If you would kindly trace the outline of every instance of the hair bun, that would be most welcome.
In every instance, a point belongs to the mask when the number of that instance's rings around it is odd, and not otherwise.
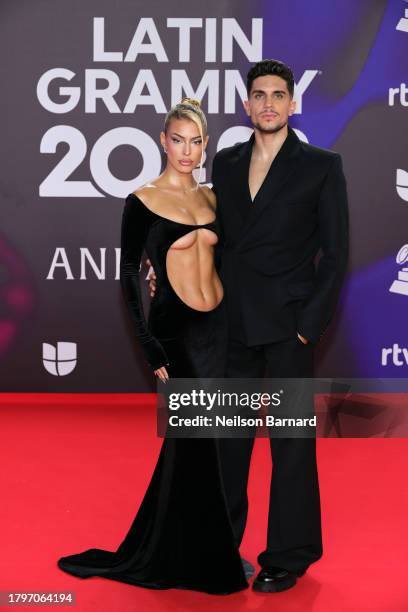
[[[201,106],[200,101],[198,100],[187,97],[185,97],[181,100],[181,104],[189,104],[200,108]]]

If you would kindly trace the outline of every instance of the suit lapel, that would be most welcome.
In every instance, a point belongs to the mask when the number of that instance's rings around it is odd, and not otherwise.
[[[242,221],[245,221],[252,205],[252,201],[250,195],[248,179],[249,167],[254,139],[254,134],[252,134],[249,140],[241,145],[235,155],[231,162],[232,167],[231,172],[231,186],[235,195],[234,202],[234,209],[241,215]]]
[[[252,224],[253,224],[264,209],[268,206],[272,206],[275,197],[287,181],[296,168],[296,158],[299,154],[300,150],[300,141],[293,129],[288,126],[288,135],[270,167],[253,201],[251,199],[249,188],[249,167],[254,139],[254,133],[248,142],[248,146],[244,151],[239,169],[240,173],[239,177],[245,177],[246,193],[242,199],[247,211],[245,229],[245,233]]]

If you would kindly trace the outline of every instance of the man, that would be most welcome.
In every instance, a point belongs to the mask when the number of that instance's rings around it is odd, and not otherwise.
[[[333,314],[346,267],[348,247],[348,219],[346,186],[339,154],[303,143],[288,125],[288,118],[295,110],[293,73],[280,61],[264,60],[252,67],[247,76],[248,99],[243,105],[255,129],[249,141],[219,151],[214,158],[212,179],[224,236],[220,272],[224,287],[229,318],[229,340],[226,376],[235,378],[268,376],[309,378],[313,376],[313,348],[324,333]],[[293,586],[309,565],[322,556],[319,488],[316,461],[315,438],[270,438],[273,464],[266,549],[257,557],[262,569],[254,581],[253,589],[264,592],[280,591]],[[232,522],[238,546],[242,540],[247,514],[247,483],[254,438],[229,439],[220,439],[221,465]],[[321,248],[322,254],[316,270],[314,260]]]
[[[227,378],[257,378],[266,375],[277,378],[311,378],[313,374],[313,350],[332,318],[346,268],[348,248],[348,219],[346,186],[339,154],[301,142],[288,123],[288,118],[295,110],[293,73],[288,66],[277,60],[263,60],[252,67],[247,76],[248,100],[243,104],[255,130],[248,141],[219,151],[214,158],[212,178],[223,235],[220,274],[223,284],[228,316]],[[266,549],[257,558],[262,568],[252,585],[256,591],[275,592],[292,587],[309,566],[322,556],[320,504],[315,438],[270,438],[273,465]],[[247,517],[247,483],[254,438],[219,439],[221,468],[237,546],[241,544]],[[321,249],[322,253],[316,268],[314,259]]]

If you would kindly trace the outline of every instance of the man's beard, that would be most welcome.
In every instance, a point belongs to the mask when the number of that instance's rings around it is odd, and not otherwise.
[[[261,132],[267,134],[275,133],[279,131],[284,128],[287,124],[287,121],[280,124],[277,126],[266,127],[266,128],[262,126],[258,123],[253,123],[254,128],[258,129]]]

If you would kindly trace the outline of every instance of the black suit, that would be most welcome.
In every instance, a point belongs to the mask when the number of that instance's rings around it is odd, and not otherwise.
[[[219,151],[213,161],[213,188],[217,196],[217,209],[221,223],[220,273],[224,287],[228,316],[229,338],[226,376],[234,378],[279,377],[313,377],[313,348],[326,329],[333,315],[346,268],[348,249],[348,218],[346,186],[340,155],[302,142],[290,127],[287,136],[253,202],[249,190],[248,177],[254,134],[248,141]],[[270,438],[273,465],[266,550],[257,559],[262,566],[278,566],[300,573],[322,556],[320,504],[315,438]],[[241,542],[245,527],[248,505],[246,488],[253,443],[252,438],[232,439],[219,439],[221,464],[228,504],[237,543]],[[297,338],[297,331],[311,342],[305,345]],[[316,268],[315,259],[320,249],[322,254]]]
[[[293,336],[297,331],[315,344],[320,338],[333,315],[345,270],[348,250],[348,223],[346,187],[340,155],[302,142],[290,127],[289,132],[253,202],[249,193],[248,174],[254,135],[247,142],[219,151],[214,158],[212,179],[218,202],[218,210],[224,234],[221,256],[222,260],[222,275],[227,294],[236,298],[228,300],[233,306],[235,320],[238,307],[242,315],[242,339],[250,346],[279,341]],[[314,262],[320,247],[323,253],[316,272]]]

